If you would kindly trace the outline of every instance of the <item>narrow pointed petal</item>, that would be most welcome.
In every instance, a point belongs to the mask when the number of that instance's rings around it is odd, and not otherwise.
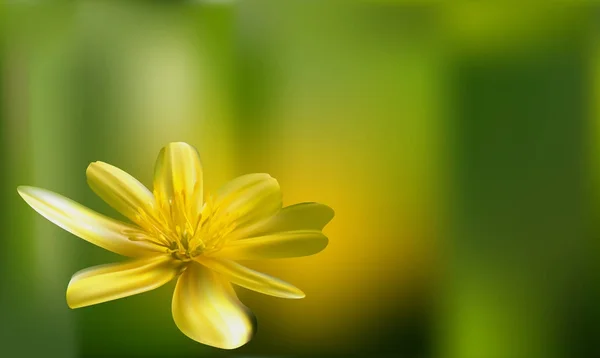
[[[306,202],[288,206],[279,211],[275,217],[273,217],[263,229],[266,232],[279,232],[299,230],[322,230],[331,220],[334,216],[334,211],[326,205],[312,202]]]
[[[222,249],[211,256],[237,260],[253,260],[268,259],[289,258],[307,256],[315,254],[323,250],[328,245],[328,239],[320,231],[312,230],[300,230],[296,231],[285,232],[240,240],[230,242]]]
[[[259,174],[250,174],[239,177],[231,181],[219,189],[216,194],[214,200],[214,207],[207,206],[212,212],[215,220],[235,221],[236,225],[240,227],[253,224],[272,216],[280,210],[282,206],[282,201],[280,188],[278,182],[268,174]]]
[[[202,207],[203,196],[202,169],[199,155],[197,150],[192,146],[186,143],[178,142],[169,144],[161,150],[157,159],[155,167],[154,188],[154,193],[159,205],[167,217],[173,217],[181,223],[185,220],[189,221],[190,225],[194,228],[199,214]]]
[[[306,202],[285,207],[272,217],[265,220],[232,233],[230,240],[235,240],[275,233],[299,230],[322,230],[331,220],[334,216],[334,211],[326,205],[313,202]]]
[[[102,215],[76,202],[56,193],[40,188],[21,186],[18,191],[22,198],[36,211],[54,224],[75,235],[98,246],[118,254],[130,257],[139,257],[153,255],[164,252],[165,248],[147,241],[152,239],[147,234],[134,226],[120,222]]]
[[[72,278],[67,289],[67,302],[70,308],[78,308],[101,303],[149,291],[159,287],[169,282],[179,274],[182,263],[167,255],[162,255],[156,257],[146,258],[120,263],[96,266],[77,272]]]
[[[137,224],[149,231],[152,230],[151,220],[156,220],[157,214],[157,206],[153,194],[141,183],[129,174],[118,168],[103,162],[94,162],[89,165],[86,172],[88,183],[94,192],[113,208]]]
[[[224,349],[235,349],[247,343],[252,337],[256,327],[256,321],[251,311],[239,301],[231,285],[204,266],[192,262],[178,280],[175,290],[172,303],[172,311],[174,320],[179,329],[188,337],[201,343]]]
[[[265,294],[277,297],[295,299],[304,298],[305,294],[301,290],[290,284],[281,280],[253,270],[231,260],[205,257],[200,257],[197,261],[210,269],[221,274],[224,278],[233,283],[248,289]]]

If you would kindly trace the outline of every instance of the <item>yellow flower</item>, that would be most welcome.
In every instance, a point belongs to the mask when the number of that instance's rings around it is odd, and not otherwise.
[[[332,208],[316,203],[302,203],[283,208],[278,182],[267,174],[251,174],[242,176],[228,183],[203,202],[202,171],[197,149],[185,143],[171,143],[161,150],[156,163],[153,193],[133,177],[118,168],[102,162],[93,162],[87,169],[88,183],[95,193],[135,224],[124,223],[102,215],[58,194],[40,188],[21,186],[17,191],[29,205],[50,221],[77,236],[105,249],[132,258],[125,262],[92,267],[75,273],[68,285],[66,296],[69,307],[78,308],[133,295],[157,288],[176,278],[177,282],[172,301],[172,312],[175,323],[184,334],[198,342],[225,349],[232,349],[242,346],[252,338],[256,323],[253,313],[238,300],[231,283],[262,293],[283,298],[304,298],[304,293],[292,285],[241,265],[235,260],[275,259],[312,255],[324,249],[328,242],[321,230],[334,216]]]

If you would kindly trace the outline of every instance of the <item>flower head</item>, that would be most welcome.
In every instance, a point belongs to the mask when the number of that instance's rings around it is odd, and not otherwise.
[[[171,143],[161,150],[155,168],[153,192],[124,171],[103,162],[93,162],[87,169],[88,183],[95,193],[133,223],[126,223],[104,216],[60,195],[41,188],[22,186],[17,191],[27,203],[48,220],[77,236],[105,249],[131,258],[124,262],[92,267],[75,273],[69,283],[66,296],[69,307],[78,308],[129,296],[157,288],[177,278],[172,304],[173,318],[179,329],[190,338],[202,343],[225,349],[237,348],[251,340],[256,324],[252,312],[238,300],[231,283],[262,293],[283,298],[304,298],[304,293],[290,284],[243,266],[235,261],[298,257],[315,254],[326,247],[328,240],[321,231],[334,216],[333,210],[319,203],[302,203],[282,208],[281,194],[278,182],[267,174],[251,174],[238,177],[222,187],[214,194],[203,200],[202,169],[197,149],[185,143]]]

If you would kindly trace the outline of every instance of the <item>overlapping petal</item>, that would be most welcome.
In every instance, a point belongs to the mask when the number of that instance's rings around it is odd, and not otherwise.
[[[219,189],[216,193],[212,204],[206,205],[206,209],[213,213],[213,221],[228,221],[233,220],[239,228],[248,225],[261,221],[272,216],[280,210],[282,206],[282,201],[280,188],[278,182],[268,174],[256,173],[258,174],[250,174],[239,177],[231,181]]]
[[[278,212],[273,216],[255,224],[238,229],[230,235],[229,241],[247,238],[282,232],[301,230],[322,230],[331,220],[334,216],[334,211],[326,205],[313,202],[306,202],[285,207]]]
[[[134,260],[123,263],[110,264],[93,267],[77,272],[72,278],[67,289],[67,302],[70,308],[77,308],[100,303],[125,297],[152,290],[166,284],[178,275],[182,266],[181,262],[177,261],[166,255]]]
[[[212,270],[221,274],[224,278],[233,283],[248,289],[265,294],[278,297],[296,299],[305,297],[305,295],[301,290],[290,284],[279,279],[251,269],[231,260],[205,257],[200,257],[197,261]]]
[[[307,256],[315,254],[323,250],[328,245],[328,239],[321,231],[313,230],[299,230],[295,231],[284,232],[230,242],[223,248],[212,255],[215,257],[225,258],[233,260],[253,260],[268,259],[289,258]]]
[[[104,216],[76,202],[56,193],[41,188],[22,186],[17,189],[22,198],[35,210],[47,219],[65,230],[77,236],[98,246],[118,254],[130,257],[137,257],[153,255],[164,252],[164,248],[148,241],[152,240],[146,233],[131,225]]]
[[[198,151],[187,143],[178,142],[169,144],[160,151],[155,167],[154,186],[154,194],[161,209],[167,217],[175,219],[179,224],[183,224],[187,221],[194,229],[203,204],[202,169]]]
[[[88,183],[94,192],[113,208],[140,226],[151,232],[153,231],[154,224],[158,219],[158,207],[152,193],[141,183],[129,174],[118,168],[103,162],[94,162],[89,165],[86,172]]]
[[[179,329],[187,336],[201,343],[224,349],[233,349],[241,346],[246,343],[252,338],[256,325],[256,321],[251,311],[239,301],[235,292],[229,283],[198,263],[191,263],[178,280],[175,290],[172,303],[172,311],[174,320]]]

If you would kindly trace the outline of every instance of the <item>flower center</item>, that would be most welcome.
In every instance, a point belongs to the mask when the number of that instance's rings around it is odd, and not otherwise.
[[[168,250],[174,258],[185,262],[191,260],[202,253],[202,245],[198,246],[193,244],[193,234],[186,230],[182,235],[178,235],[177,240],[171,241]]]
[[[196,228],[186,224],[186,228],[182,230],[178,225],[175,229],[176,233],[176,240],[171,242],[170,247],[175,258],[184,261],[189,261],[199,255],[209,255],[220,250],[226,244],[228,235],[237,228],[237,220],[240,216],[236,213],[227,211],[223,212],[218,209],[214,204],[210,196],[197,220]]]
[[[210,196],[197,218],[197,220],[191,222],[184,214],[185,221],[174,220],[173,214],[171,218],[164,217],[157,219],[142,212],[140,215],[148,225],[144,225],[147,231],[153,239],[139,238],[130,234],[129,239],[135,241],[150,241],[165,247],[167,253],[171,254],[174,258],[185,262],[193,260],[197,255],[209,255],[221,249],[227,241],[227,236],[236,229],[239,213],[222,210],[216,205]]]

